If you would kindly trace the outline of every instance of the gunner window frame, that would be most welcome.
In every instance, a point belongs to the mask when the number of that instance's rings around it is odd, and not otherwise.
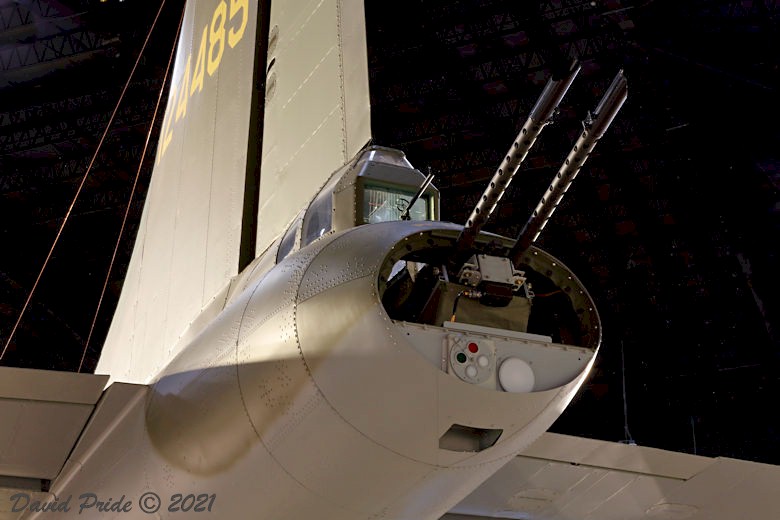
[[[395,218],[383,219],[372,222],[370,219],[373,212],[368,215],[369,193],[371,189],[376,193],[388,193],[396,195],[402,200],[406,199],[407,205],[417,192],[412,190],[412,186],[403,185],[381,182],[377,182],[373,180],[361,182],[359,191],[360,195],[355,208],[361,210],[357,216],[357,225],[382,222],[395,221],[400,221],[406,207],[402,209],[398,206],[390,209],[391,212],[395,211],[399,214]],[[431,195],[423,193],[415,203],[416,207],[421,201],[424,205],[424,218],[413,218],[415,211],[410,211],[411,220],[432,220]]]

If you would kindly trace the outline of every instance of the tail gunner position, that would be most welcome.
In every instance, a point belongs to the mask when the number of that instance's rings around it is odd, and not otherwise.
[[[362,1],[348,0],[266,2],[190,0],[186,6],[156,163],[127,276],[96,372],[107,376],[78,375],[109,384],[88,406],[55,465],[21,475],[51,482],[46,494],[62,498],[90,491],[100,497],[205,496],[218,518],[280,520],[437,520],[536,439],[558,418],[587,376],[602,338],[595,304],[574,274],[556,258],[532,245],[593,148],[626,99],[626,80],[619,73],[593,113],[584,121],[580,137],[517,239],[479,232],[579,71],[576,64],[552,77],[465,225],[441,222],[439,190],[395,149],[365,146],[370,139],[368,77]],[[195,510],[182,515],[183,500],[174,512],[166,501],[154,518],[193,518]],[[24,518],[65,518],[67,514],[30,512]],[[105,518],[105,513],[88,508],[82,518]],[[150,518],[136,510],[123,518]]]
[[[591,367],[601,339],[600,322],[593,301],[574,274],[553,256],[531,245],[625,99],[626,82],[620,73],[593,114],[586,119],[579,139],[517,240],[479,232],[526,154],[579,69],[574,65],[563,78],[552,78],[465,227],[438,221],[439,191],[396,150],[370,146],[336,173],[266,252],[257,258],[231,286],[224,311],[195,337],[155,384],[147,416],[150,440],[160,461],[188,475],[221,482],[226,494],[231,485],[220,477],[248,459],[254,476],[274,491],[259,518],[276,518],[274,511],[286,511],[282,518],[302,518],[317,511],[323,518],[437,519],[548,428],[569,403]],[[184,375],[201,366],[212,366],[196,377]],[[214,419],[203,420],[203,409],[216,412]],[[295,502],[284,500],[297,489]],[[559,296],[543,298],[541,292]]]

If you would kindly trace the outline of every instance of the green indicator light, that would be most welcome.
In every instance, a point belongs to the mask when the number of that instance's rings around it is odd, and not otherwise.
[[[467,356],[463,353],[461,352],[456,355],[456,358],[459,363],[465,363],[467,360]]]

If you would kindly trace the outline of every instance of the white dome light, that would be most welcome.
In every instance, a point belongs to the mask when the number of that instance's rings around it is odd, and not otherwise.
[[[534,389],[535,379],[534,373],[530,365],[525,361],[519,358],[512,357],[505,360],[501,363],[498,375],[501,386],[505,391],[515,393],[529,393]]]

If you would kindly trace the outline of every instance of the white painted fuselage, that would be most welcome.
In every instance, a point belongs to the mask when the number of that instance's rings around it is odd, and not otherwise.
[[[71,513],[78,509],[86,492],[105,500],[130,502],[131,512],[105,512],[89,506],[80,515],[86,518],[147,518],[139,501],[154,506],[154,492],[161,500],[158,518],[196,517],[210,513],[220,518],[296,519],[314,516],[320,519],[437,519],[546,430],[567,405],[591,367],[592,357],[575,378],[560,387],[527,393],[511,393],[470,384],[427,361],[410,342],[409,334],[387,315],[380,298],[380,273],[392,250],[409,237],[431,231],[455,236],[460,227],[436,222],[390,222],[359,227],[326,236],[273,265],[275,246],[249,266],[192,326],[181,352],[148,387],[117,385],[117,392],[134,394],[110,419],[91,423],[51,491],[62,500],[70,496]],[[480,451],[456,451],[440,448],[440,438],[454,423],[502,431],[497,443]],[[435,349],[442,349],[442,333],[432,336]],[[46,512],[45,518],[69,515]],[[102,419],[100,405],[94,416]]]

